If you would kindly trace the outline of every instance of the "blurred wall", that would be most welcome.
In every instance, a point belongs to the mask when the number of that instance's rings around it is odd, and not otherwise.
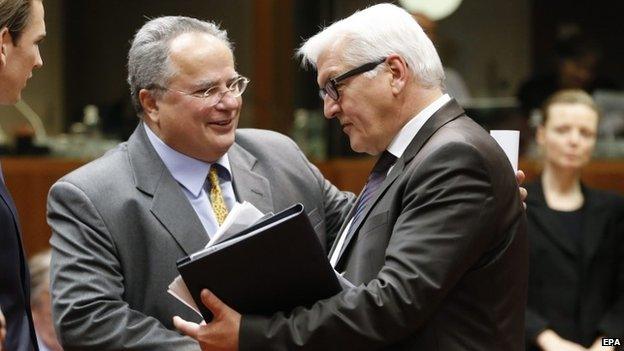
[[[496,96],[514,96],[516,87],[530,72],[531,55],[530,44],[531,32],[530,28],[531,0],[502,1],[498,0],[464,0],[457,10],[448,17],[438,22],[438,40],[437,47],[444,65],[454,68],[464,78],[473,96],[477,97]],[[357,10],[382,1],[360,0],[341,0],[334,2],[335,14],[336,18],[342,18]]]
[[[310,8],[312,0],[293,0],[294,6],[285,6],[288,0],[131,0],[45,0],[48,37],[41,47],[45,63],[44,68],[36,72],[24,94],[24,98],[44,120],[50,133],[62,132],[72,122],[82,118],[82,108],[87,104],[97,104],[104,108],[103,113],[114,116],[104,121],[115,126],[123,123],[136,124],[136,119],[124,120],[118,119],[120,110],[129,108],[125,63],[130,40],[137,29],[149,18],[161,15],[187,15],[214,20],[221,23],[234,43],[239,72],[252,77],[252,86],[246,94],[241,126],[253,126],[254,91],[264,88],[263,81],[254,80],[254,71],[263,70],[260,66],[276,60],[273,56],[284,55],[292,67],[282,64],[271,68],[270,74],[277,82],[269,87],[276,90],[271,99],[279,101],[290,97],[296,107],[314,108],[317,101],[314,74],[310,71],[295,79],[296,88],[284,88],[282,84],[292,84],[291,75],[301,75],[288,45],[297,46],[322,24],[327,24],[378,1],[356,0],[319,0]],[[439,29],[440,42],[438,46],[445,64],[456,69],[464,78],[475,96],[512,96],[516,86],[530,72],[530,0],[499,1],[495,0],[470,1],[466,0],[455,13],[440,22]],[[282,26],[290,21],[274,22],[284,16],[277,9],[292,8],[296,12],[292,19],[297,21],[293,28],[274,28],[274,45],[261,46],[253,40],[263,28],[258,28],[258,8],[269,5],[278,13],[266,21]],[[0,113],[2,126],[12,123],[6,119],[21,121],[14,107],[2,107]],[[282,33],[293,30],[293,43],[285,45]],[[271,49],[274,54],[261,62],[256,59]],[[277,125],[284,125],[292,116],[279,116]],[[308,103],[301,102],[300,94],[311,95]],[[305,28],[299,28],[302,15],[306,22]],[[302,84],[310,85],[311,89],[301,89]],[[274,107],[274,114],[285,114]],[[274,129],[276,123],[268,123]]]
[[[75,48],[65,61],[65,77],[67,89],[66,102],[69,121],[76,121],[82,117],[82,108],[88,104],[96,104],[102,108],[102,117],[107,119],[104,124],[129,124],[130,129],[137,122],[130,105],[128,87],[126,83],[126,67],[127,55],[133,35],[148,19],[164,15],[182,15],[211,20],[221,24],[223,28],[227,29],[230,40],[234,42],[238,69],[241,74],[248,75],[251,69],[251,8],[252,2],[247,0],[134,0],[130,1],[118,0],[91,0],[87,1],[65,0],[67,17],[65,28],[65,35],[68,48]]]

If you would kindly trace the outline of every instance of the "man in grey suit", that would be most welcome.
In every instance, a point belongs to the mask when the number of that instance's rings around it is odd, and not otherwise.
[[[390,4],[380,4],[359,12],[330,26],[304,43],[300,51],[305,61],[316,67],[326,117],[339,119],[354,151],[381,156],[330,253],[330,262],[356,286],[311,306],[269,316],[239,315],[207,290],[202,291],[202,300],[216,317],[205,326],[175,318],[174,324],[185,333],[197,339],[204,350],[378,350],[477,350],[481,351],[524,350],[524,313],[526,300],[528,258],[525,216],[511,165],[505,155],[488,133],[466,116],[457,102],[443,92],[444,72],[434,46],[411,16],[402,9]]]
[[[353,203],[353,194],[338,192],[303,155],[291,140],[274,132],[237,128],[243,93],[249,81],[235,71],[233,54],[225,32],[212,23],[184,17],[161,17],[148,22],[136,33],[128,58],[128,77],[132,98],[141,122],[129,140],[100,158],[63,177],[50,190],[48,205],[48,221],[53,231],[52,246],[51,286],[54,318],[60,341],[65,350],[199,350],[197,342],[172,330],[172,317],[177,314],[194,321],[200,320],[193,312],[167,293],[167,286],[177,274],[176,260],[204,247],[234,202],[248,201],[264,212],[276,212],[302,201],[323,245],[333,240],[326,233],[336,233]]]

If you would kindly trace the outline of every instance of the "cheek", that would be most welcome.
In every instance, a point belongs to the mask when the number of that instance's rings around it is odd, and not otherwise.
[[[543,146],[546,154],[555,155],[559,154],[560,153],[563,146],[564,142],[563,138],[554,136],[547,136],[549,137],[545,138]]]
[[[36,63],[36,56],[34,52],[30,51],[24,55],[22,60],[20,60],[19,65],[19,73],[21,77],[20,78],[24,80],[28,79]]]
[[[589,157],[592,154],[596,144],[596,141],[594,140],[587,140],[583,145],[583,149],[588,155]]]

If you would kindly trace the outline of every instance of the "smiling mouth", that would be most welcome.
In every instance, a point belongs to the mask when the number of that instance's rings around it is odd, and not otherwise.
[[[210,122],[211,125],[226,126],[228,126],[232,121],[232,119],[227,119],[229,120],[218,121]]]

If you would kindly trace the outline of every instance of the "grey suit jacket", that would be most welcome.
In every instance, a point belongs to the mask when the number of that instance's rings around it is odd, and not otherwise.
[[[367,350],[371,349],[452,351],[457,350],[524,350],[524,312],[526,301],[528,258],[525,217],[512,168],[503,152],[487,132],[467,117],[455,101],[451,101],[434,114],[417,134],[364,210],[361,220],[353,224],[356,229],[339,258],[337,267],[356,287],[316,303],[309,309],[296,309],[287,315],[277,314],[271,317],[243,316],[239,342],[242,350]]]
[[[199,321],[199,317],[167,293],[167,286],[177,274],[176,260],[204,247],[208,237],[188,200],[149,142],[143,128],[139,126],[130,139],[102,157],[65,176],[51,188],[48,203],[48,221],[53,231],[52,244],[51,290],[53,302],[53,314],[60,340],[66,350],[199,350],[196,342],[172,330],[172,316],[177,315],[189,320]],[[303,203],[322,243],[329,243],[347,214],[353,202],[353,194],[339,192],[309,163],[291,140],[277,133],[257,130],[238,130],[235,143],[228,152],[237,199],[249,201],[264,212],[281,210],[296,202]]]

